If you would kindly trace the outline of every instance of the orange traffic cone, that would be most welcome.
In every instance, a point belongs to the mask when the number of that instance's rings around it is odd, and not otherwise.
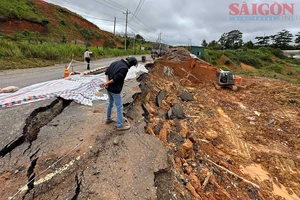
[[[69,73],[68,66],[65,66],[64,73],[64,78],[69,77]]]

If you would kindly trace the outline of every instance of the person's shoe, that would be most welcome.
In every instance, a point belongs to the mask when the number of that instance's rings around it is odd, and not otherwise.
[[[117,122],[111,119],[107,119],[105,123],[106,124],[110,124],[115,122]]]
[[[130,129],[130,126],[128,125],[122,125],[121,127],[117,128],[118,131],[122,131]]]

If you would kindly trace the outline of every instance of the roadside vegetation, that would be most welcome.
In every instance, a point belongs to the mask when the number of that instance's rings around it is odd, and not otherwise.
[[[221,38],[217,41],[213,41],[208,44],[204,39],[202,42],[202,46],[206,47],[205,49],[204,60],[224,70],[232,71],[237,74],[242,74],[250,76],[258,76],[274,78],[300,84],[300,59],[296,59],[291,56],[284,55],[282,50],[295,50],[300,49],[300,31],[296,36],[294,43],[295,45],[291,45],[293,36],[288,30],[283,30],[274,35],[270,36],[256,37],[257,41],[255,44],[251,41],[244,43],[242,39],[242,33],[236,29],[227,33],[222,34]]]
[[[36,7],[34,2],[31,0],[17,0],[19,1],[13,0],[1,0],[1,5],[0,10],[1,20],[10,19],[14,19],[25,20],[44,25],[48,24],[49,22],[48,18],[43,15],[39,12],[37,7]]]
[[[126,45],[126,51],[124,50],[125,38],[121,35],[117,35],[101,30],[95,25],[75,13],[61,7],[41,1],[25,0],[3,0],[0,10],[0,23],[7,24],[7,28],[0,29],[0,70],[18,69],[49,66],[56,64],[69,62],[73,59],[79,61],[83,61],[83,54],[86,48],[93,52],[92,59],[99,59],[109,57],[140,54],[149,54],[151,50],[151,42],[146,41],[142,36],[138,34],[127,38]],[[224,70],[231,70],[238,74],[243,74],[253,76],[262,76],[276,78],[300,84],[300,60],[285,56],[281,50],[293,50],[300,49],[300,32],[294,35],[289,31],[284,29],[273,35],[256,36],[256,42],[249,41],[243,42],[243,33],[238,30],[233,30],[227,33],[223,33],[218,41],[214,40],[208,43],[203,39],[202,44],[205,49],[204,60]],[[17,22],[19,26],[11,26],[8,24]],[[141,52],[141,47],[145,48]]]
[[[83,61],[83,54],[86,48],[93,52],[92,59],[99,59],[109,57],[149,53],[151,43],[145,41],[143,37],[135,34],[134,38],[128,37],[126,43],[126,51],[124,50],[125,38],[121,35],[114,35],[109,32],[101,30],[98,27],[77,14],[59,6],[42,1],[26,0],[1,0],[0,17],[1,26],[0,31],[0,70],[18,69],[40,67],[48,66],[56,64],[69,62],[73,59],[79,61]],[[144,47],[144,51],[140,51],[141,47]]]
[[[297,59],[285,56],[280,49],[276,49],[269,47],[261,47],[257,49],[249,49],[245,48],[234,50],[217,50],[205,49],[205,55],[204,60],[226,71],[232,71],[237,74],[242,74],[250,76],[260,76],[265,77],[276,78],[287,81],[295,83],[300,84],[300,59]],[[251,67],[252,68],[245,68],[244,65]]]
[[[68,44],[60,44],[51,42],[21,41],[13,41],[5,39],[0,39],[0,70],[17,69],[27,68],[42,67],[56,64],[61,63],[70,62],[72,59],[83,62],[83,54],[86,49],[86,46],[67,43]],[[141,54],[150,53],[147,51],[142,51],[138,48],[125,50],[118,48],[100,47],[88,46],[89,50],[93,52],[92,59],[99,59],[103,58],[120,56]]]

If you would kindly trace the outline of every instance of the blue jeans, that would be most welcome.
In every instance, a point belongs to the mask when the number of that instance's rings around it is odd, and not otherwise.
[[[111,119],[112,109],[115,102],[117,114],[117,126],[118,128],[122,127],[123,123],[123,107],[122,98],[121,94],[117,94],[107,91],[109,99],[107,108],[106,117],[107,119]]]

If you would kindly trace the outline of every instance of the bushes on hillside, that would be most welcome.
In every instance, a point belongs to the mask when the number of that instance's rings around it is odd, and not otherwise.
[[[239,57],[239,61],[248,65],[250,65],[256,68],[261,68],[262,66],[262,64],[260,60],[259,59],[248,54],[240,54]]]
[[[105,49],[110,48],[115,48],[116,46],[113,40],[105,40],[103,44],[103,48]]]
[[[279,74],[283,73],[285,70],[284,66],[283,66],[279,64],[273,64],[266,67],[267,70],[272,72],[272,71]]]
[[[214,65],[217,65],[218,60],[221,56],[222,55],[222,51],[218,51],[205,49],[204,58],[204,60]]]
[[[83,37],[87,40],[91,40],[93,37],[92,32],[85,28],[81,29],[80,31]]]

